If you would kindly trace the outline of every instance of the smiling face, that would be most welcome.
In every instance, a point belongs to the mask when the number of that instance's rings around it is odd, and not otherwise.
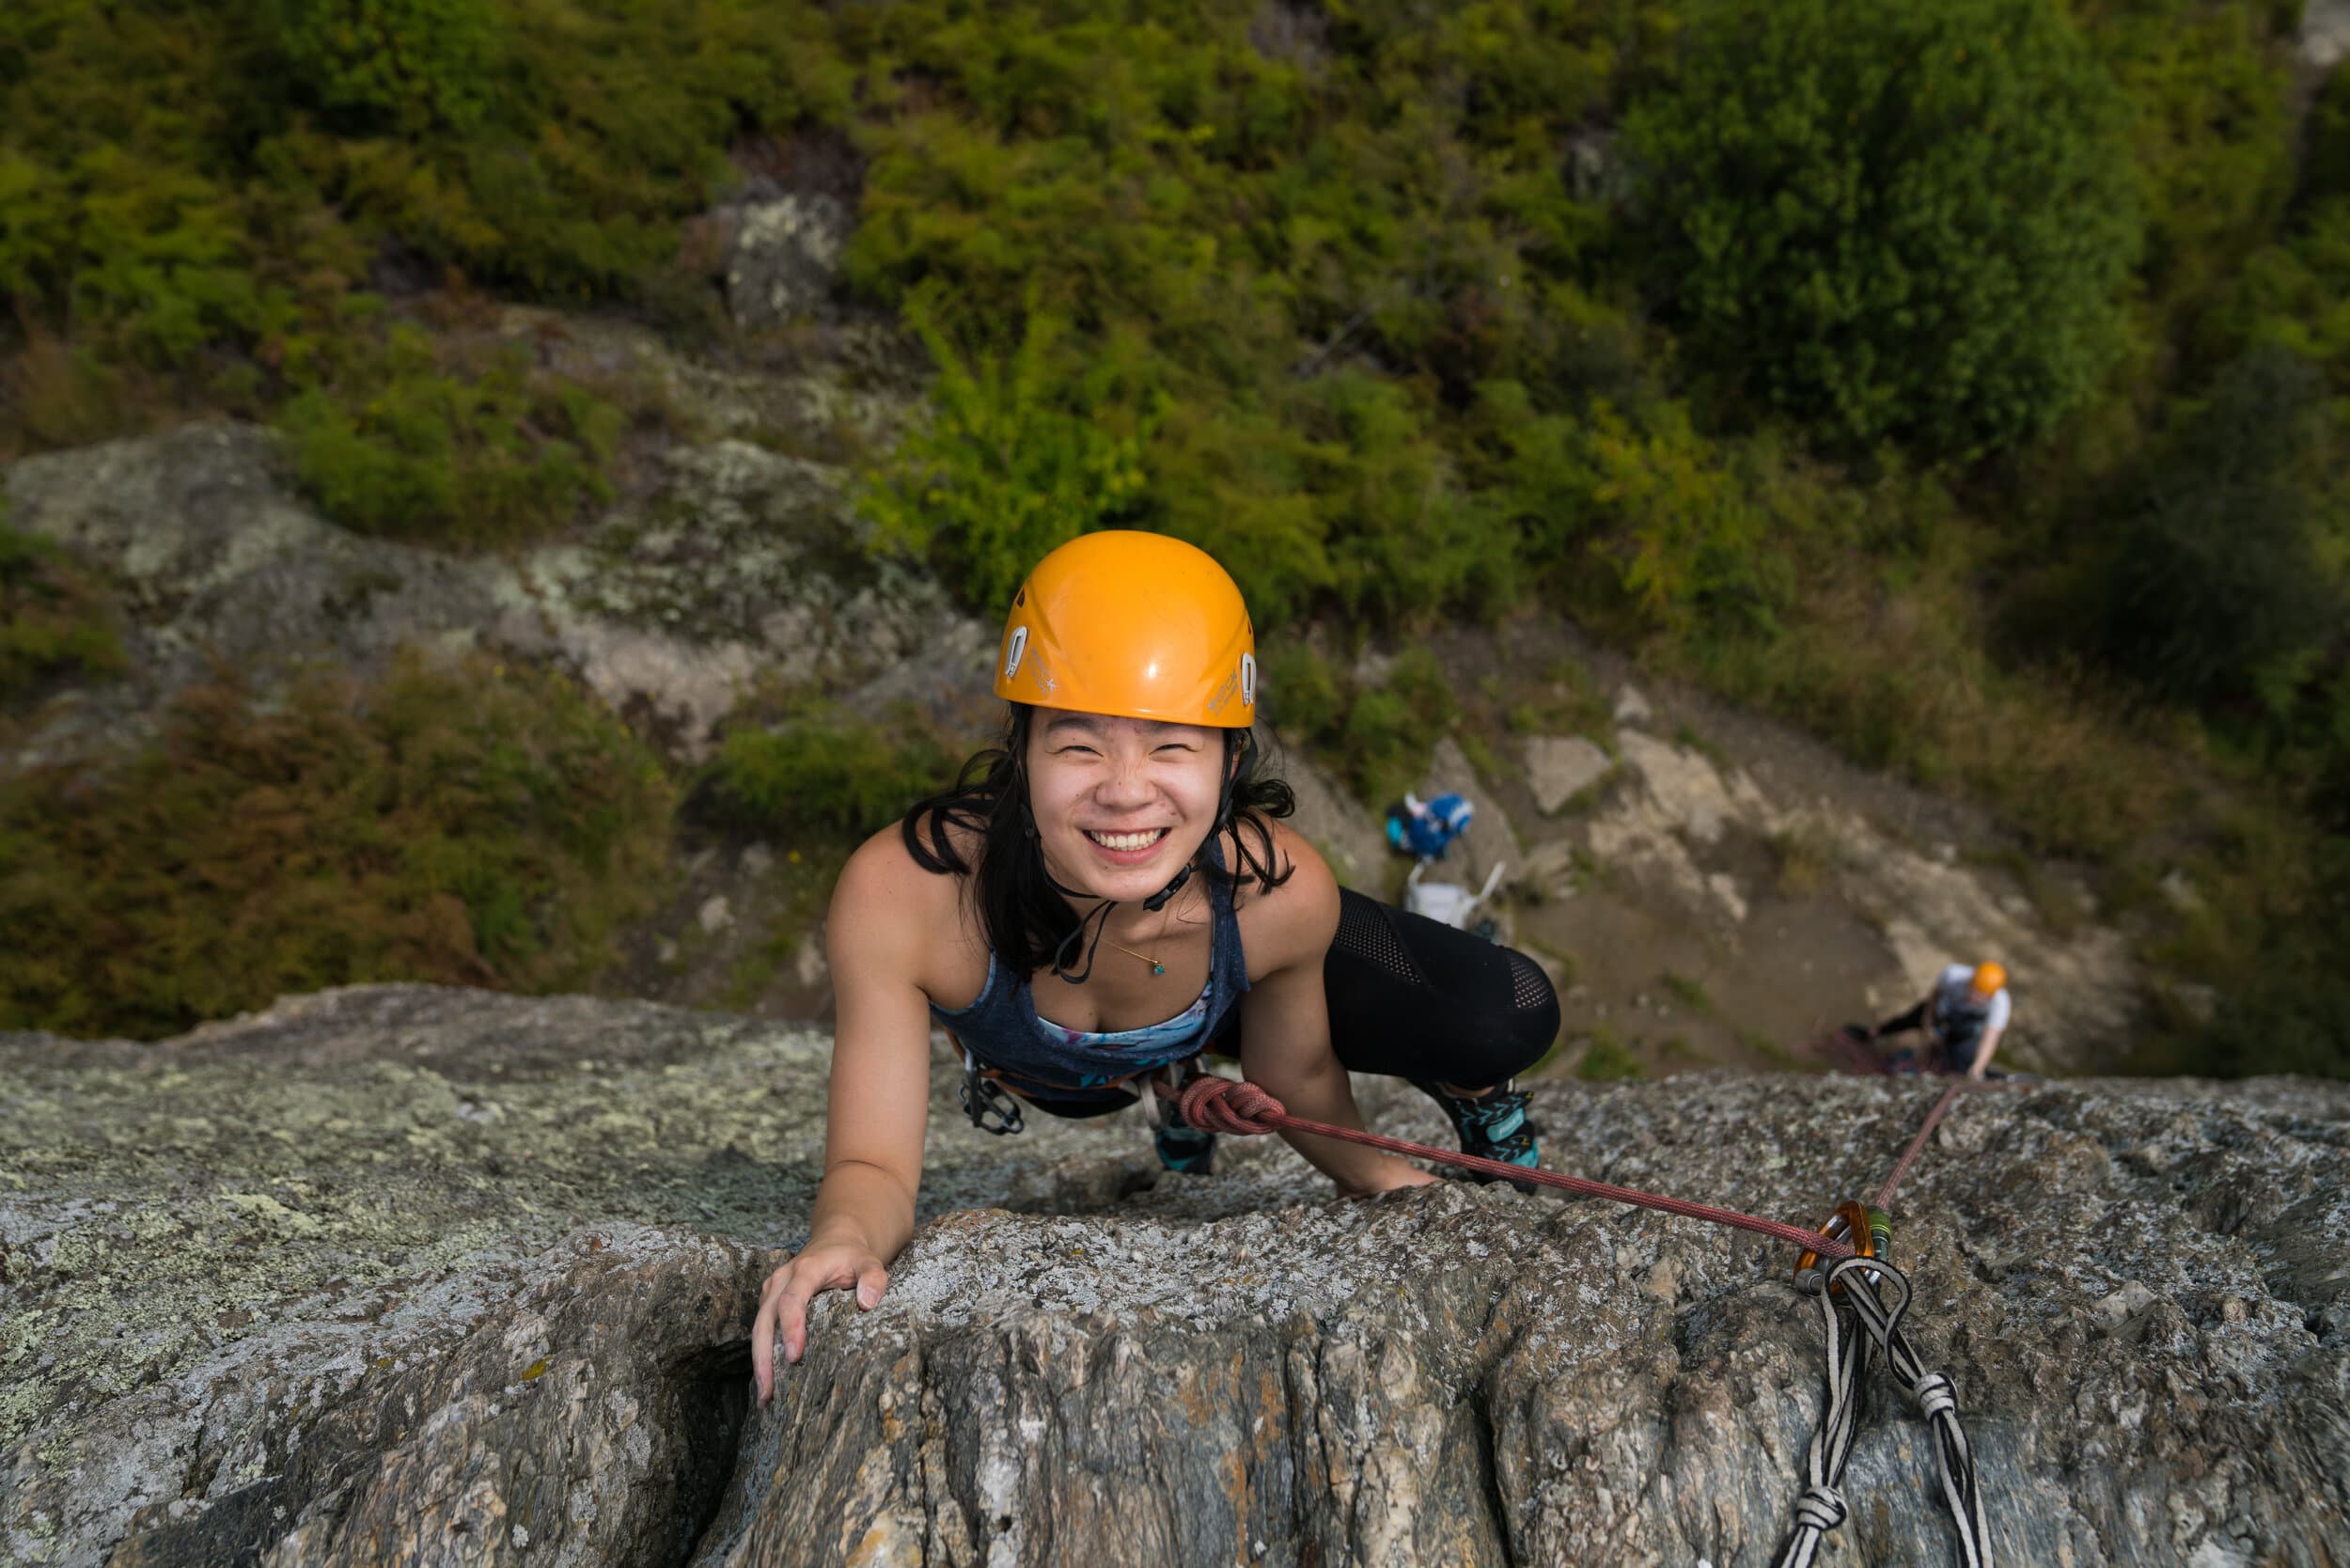
[[[1048,870],[1066,887],[1123,902],[1156,895],[1197,853],[1214,823],[1226,762],[1224,738],[1216,729],[1039,708],[1030,729],[1026,759],[1030,806]]]

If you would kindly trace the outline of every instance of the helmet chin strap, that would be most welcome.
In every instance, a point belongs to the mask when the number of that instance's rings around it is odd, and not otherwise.
[[[1097,951],[1105,934],[1107,920],[1118,901],[1104,901],[1097,909],[1088,913],[1057,949],[1053,964],[1054,974],[1065,983],[1082,984],[1089,978]],[[1019,803],[1024,832],[1036,847],[1039,868],[1048,886],[1068,900],[1082,901],[1095,896],[1068,887],[1054,877],[1043,857],[1038,826],[1026,798]],[[1210,837],[1224,830],[1230,818],[1240,770],[1237,765],[1227,768]],[[1194,866],[1187,861],[1163,888],[1141,902],[1144,910],[1155,913],[1167,905],[1189,881]],[[1068,964],[1077,949],[1084,949],[1084,969],[1073,970]],[[1091,944],[1084,942],[1088,923],[1095,924]]]
[[[1056,950],[1053,965],[1054,974],[1066,983],[1082,984],[1089,978],[1097,950],[1105,934],[1107,919],[1119,901],[1104,900],[1097,908],[1086,914]],[[1156,912],[1165,907],[1188,882],[1194,868],[1187,862],[1162,889],[1141,902],[1145,911]],[[1052,873],[1044,859],[1040,841],[1036,849],[1039,868],[1048,886],[1068,900],[1084,901],[1097,896],[1063,886]],[[1031,811],[1024,801],[1021,807],[1024,829],[1033,843],[1040,836]],[[1069,963],[1078,949],[1083,950],[1084,969],[1073,970]],[[1084,941],[1088,924],[1094,925],[1090,945]]]

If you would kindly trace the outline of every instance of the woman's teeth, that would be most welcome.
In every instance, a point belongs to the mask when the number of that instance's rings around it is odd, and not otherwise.
[[[1113,833],[1088,831],[1087,837],[1105,848],[1116,851],[1130,851],[1149,848],[1164,838],[1168,830],[1163,828],[1137,832]]]

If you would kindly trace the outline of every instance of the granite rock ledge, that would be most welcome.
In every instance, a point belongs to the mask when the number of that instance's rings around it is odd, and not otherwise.
[[[748,1316],[757,1282],[802,1227],[820,1161],[826,1040],[802,1028],[626,1002],[384,985],[321,994],[154,1046],[0,1035],[0,1564],[1292,1564],[1763,1563],[1785,1525],[1819,1396],[1819,1330],[1774,1243],[1606,1205],[1456,1185],[1347,1204],[1271,1139],[1230,1149],[1216,1178],[1160,1177],[1135,1115],[987,1140],[951,1111],[952,1074],[937,1073],[922,1227],[876,1311],[822,1305],[809,1355],[764,1412],[747,1403]],[[1916,1339],[1954,1382],[1982,1461],[2002,1563],[2311,1564],[2350,1560],[2350,1087],[2259,1080],[2072,1083],[1966,1100],[1936,1137],[1896,1206],[1896,1252],[1919,1283]],[[1872,1187],[1932,1099],[1918,1083],[1687,1075],[1652,1084],[1537,1086],[1546,1164],[1795,1220]],[[1835,1557],[1886,1565],[1950,1561],[1922,1429],[1879,1383],[1856,1447]],[[1434,1107],[1365,1079],[1366,1112],[1386,1130],[1434,1139]]]

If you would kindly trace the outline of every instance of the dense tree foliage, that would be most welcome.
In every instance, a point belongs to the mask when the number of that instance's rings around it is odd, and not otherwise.
[[[362,128],[421,131],[439,126],[462,131],[478,123],[487,108],[498,42],[496,12],[490,0],[274,0],[271,20],[275,39],[294,73],[295,87],[325,109]]]
[[[1686,53],[1666,87],[1635,105],[1629,132],[1649,170],[1655,292],[1699,354],[1808,425],[1860,447],[1896,439],[1935,453],[1972,455],[2035,436],[2092,397],[2122,344],[2121,288],[2138,249],[2139,215],[2122,133],[2125,107],[2112,78],[2069,23],[2044,0],[1719,0],[1694,8]]]

